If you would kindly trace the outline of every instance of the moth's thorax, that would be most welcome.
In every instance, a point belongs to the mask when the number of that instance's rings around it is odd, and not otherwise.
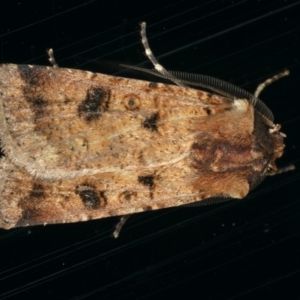
[[[210,116],[204,120],[199,119],[198,130],[198,134],[192,146],[191,156],[190,154],[191,165],[194,167],[196,180],[194,184],[205,192],[203,185],[203,178],[205,178],[206,188],[209,191],[213,189],[219,196],[228,196],[236,198],[243,198],[247,193],[261,182],[267,174],[268,170],[276,168],[275,164],[275,160],[282,155],[284,146],[282,135],[277,131],[273,132],[260,115],[247,100],[236,100],[231,109],[224,113]]]

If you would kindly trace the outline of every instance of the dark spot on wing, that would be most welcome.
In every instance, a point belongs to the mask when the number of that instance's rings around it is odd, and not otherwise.
[[[131,111],[139,109],[141,104],[140,97],[134,94],[130,94],[125,96],[123,102],[126,108],[126,109]]]
[[[44,80],[43,79],[46,74],[45,75],[46,68],[42,66],[36,66],[22,65],[18,65],[18,70],[21,77],[27,84],[27,85],[32,86],[42,85]]]
[[[43,198],[45,195],[44,189],[43,185],[38,183],[34,183],[31,192],[30,190],[29,198]]]
[[[154,181],[155,177],[153,175],[150,175],[146,176],[138,176],[138,182],[144,185],[149,187],[149,193],[150,191],[149,195],[150,199],[153,199],[153,191],[155,186],[155,182]]]
[[[157,123],[159,118],[159,114],[158,112],[153,114],[152,115],[145,119],[143,123],[143,127],[148,129],[152,131],[157,131]]]
[[[87,92],[85,100],[84,100],[79,104],[78,109],[79,116],[82,117],[88,122],[99,118],[99,116],[108,110],[109,106],[110,98],[110,91],[105,89],[101,87],[93,86]]]
[[[149,187],[151,189],[155,188],[154,187],[154,176],[150,175],[148,176],[138,176],[138,182],[144,185]]]
[[[44,223],[46,218],[51,215],[51,211],[47,211],[47,215],[46,217],[42,209],[45,202],[43,201],[46,197],[45,188],[41,183],[37,182],[33,182],[32,187],[29,193],[24,195],[19,202],[18,207],[23,212],[15,227],[19,227]]]
[[[96,191],[92,190],[84,190],[79,192],[79,195],[84,205],[85,206],[94,209],[98,209],[100,205],[100,199]]]
[[[19,74],[26,84],[22,88],[24,97],[29,104],[32,110],[35,114],[36,118],[40,118],[44,116],[45,112],[45,108],[47,105],[47,100],[42,95],[43,91],[43,87],[49,85],[49,70],[45,67],[39,66],[19,65],[18,68]]]
[[[39,96],[31,98],[29,97],[25,99],[30,103],[30,104],[35,114],[36,118],[42,117],[44,115],[44,111],[47,104],[47,102],[42,96]]]
[[[93,187],[86,185],[81,185],[76,187],[76,194],[78,194],[82,201],[85,207],[93,209],[98,209],[105,206],[107,203],[107,198],[104,191],[98,191]]]
[[[208,107],[204,108],[205,112],[206,110],[207,115],[211,115],[212,114],[212,110]]]

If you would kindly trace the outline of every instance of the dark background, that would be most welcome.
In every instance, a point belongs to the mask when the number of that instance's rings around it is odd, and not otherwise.
[[[110,62],[120,62],[135,65],[143,63],[145,67],[151,67],[144,55],[139,36],[139,22],[146,20],[148,37],[153,51],[167,69],[206,74],[228,81],[252,92],[258,84],[267,78],[286,69],[291,70],[291,75],[271,85],[260,96],[274,113],[276,123],[282,124],[282,131],[287,134],[285,155],[278,162],[278,167],[293,164],[298,168],[294,171],[268,178],[245,199],[236,202],[197,208],[176,208],[133,215],[122,231],[119,239],[114,240],[110,235],[119,218],[97,220],[83,223],[22,228],[8,231],[0,230],[0,299],[192,299],[300,299],[300,219],[299,163],[300,151],[299,120],[300,85],[300,1],[198,1],[176,1],[162,2],[118,0],[104,1],[79,1],[57,0],[49,1],[17,0],[2,0],[1,5],[0,62],[23,63],[48,65],[45,49],[54,48],[56,58],[60,66],[112,73]]]

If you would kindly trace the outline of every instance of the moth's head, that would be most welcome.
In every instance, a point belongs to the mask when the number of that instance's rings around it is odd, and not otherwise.
[[[281,127],[279,124],[275,125],[259,112],[255,111],[254,116],[254,133],[255,139],[253,151],[260,154],[260,159],[257,161],[260,165],[261,171],[252,179],[251,188],[252,189],[258,185],[266,176],[276,174],[277,167],[275,162],[277,158],[281,157],[285,146],[283,140],[286,135],[279,131]]]
[[[274,147],[273,150],[273,155],[270,160],[268,166],[267,175],[271,175],[275,172],[277,171],[277,167],[275,163],[275,160],[280,157],[282,156],[283,152],[285,146],[283,142],[283,138],[287,136],[284,133],[280,132],[281,126],[278,124],[275,125],[275,126],[269,129],[269,132],[270,134],[273,138]]]

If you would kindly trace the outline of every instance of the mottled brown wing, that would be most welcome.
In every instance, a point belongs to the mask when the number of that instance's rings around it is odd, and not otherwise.
[[[283,147],[282,138],[276,130],[271,131],[246,99],[228,99],[192,89],[115,77],[76,70],[22,65],[1,65],[0,70],[0,89],[1,93],[0,118],[0,131],[1,147],[6,156],[0,159],[0,227],[7,228],[36,224],[74,222],[181,205],[207,198],[221,196],[242,198],[258,183],[264,178],[267,170],[282,153]]]
[[[130,171],[106,173],[66,180],[59,180],[49,181],[33,178],[24,169],[18,168],[3,157],[0,163],[0,186],[1,190],[0,205],[0,228],[8,229],[14,227],[52,223],[61,223],[76,222],[119,215],[130,214],[153,209],[175,206],[199,200],[199,195],[197,191],[193,194],[190,188],[182,178],[183,170],[177,170],[173,168],[169,170],[160,169],[161,174],[145,173],[145,176],[138,176],[136,171]]]
[[[187,155],[195,138],[199,118],[218,113],[231,108],[231,101],[196,90],[167,85],[114,77],[77,70],[23,65],[1,65],[0,72],[3,112],[0,118],[2,146],[7,156],[18,165],[23,167],[31,174],[42,179],[72,178],[83,175],[146,168],[167,165]]]

